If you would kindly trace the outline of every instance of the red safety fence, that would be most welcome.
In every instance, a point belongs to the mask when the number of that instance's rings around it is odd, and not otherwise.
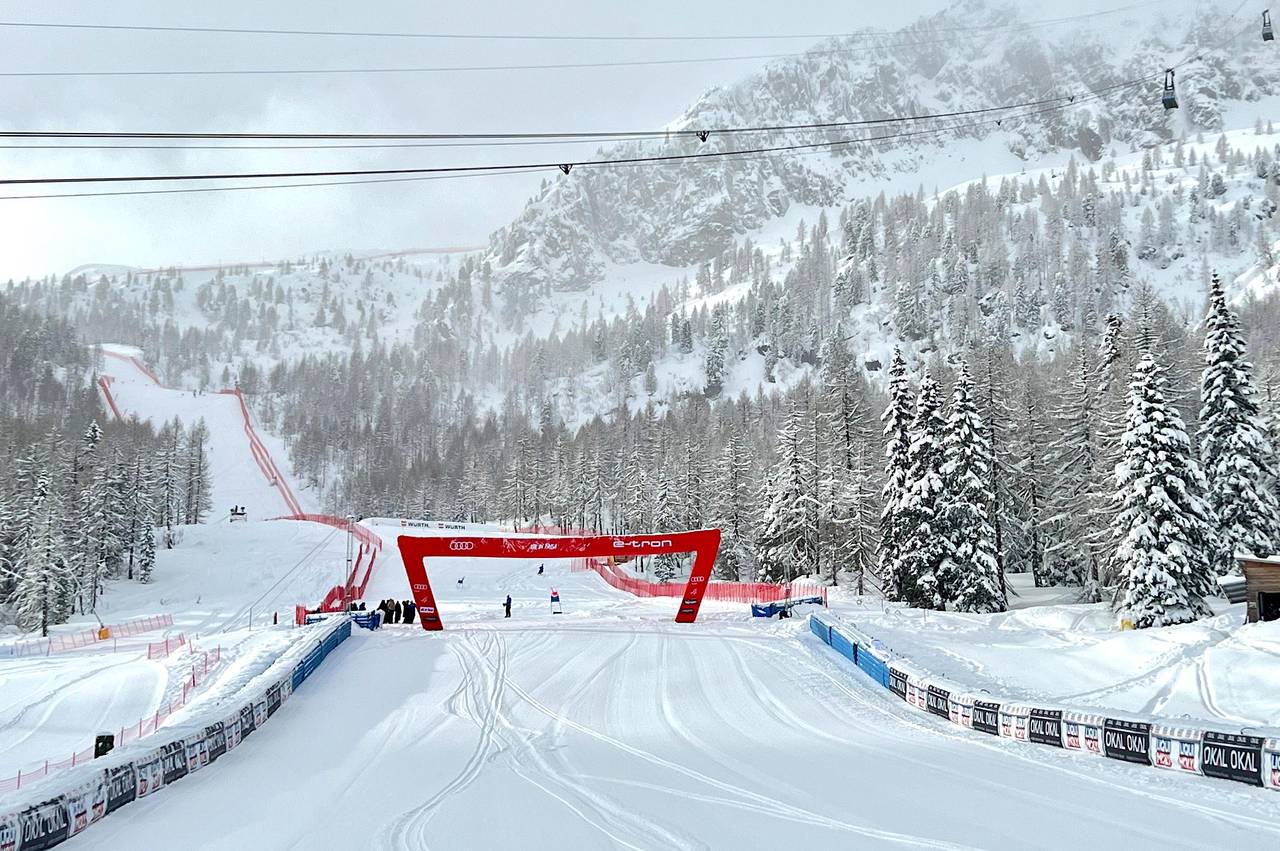
[[[220,394],[233,396],[240,406],[245,434],[249,444],[250,452],[263,475],[277,489],[285,503],[287,509],[295,515],[301,514],[302,510],[286,479],[281,474],[269,452],[256,433],[248,407],[239,388],[215,391]],[[165,387],[151,369],[139,358],[104,350],[103,355],[130,363],[157,386]],[[104,376],[100,380],[100,386],[109,406],[118,419],[123,419],[109,389],[112,377]]]
[[[810,583],[757,583],[712,580],[707,586],[704,598],[729,602],[750,603],[765,603],[797,598],[820,597],[826,606],[828,594],[827,586]],[[575,570],[592,570],[613,587],[641,597],[680,596],[685,592],[686,582],[655,583],[628,575],[611,559],[577,559],[570,567]],[[534,524],[529,531],[540,534],[557,535],[582,535],[599,534],[589,531]]]
[[[146,364],[136,357],[117,353],[112,351],[102,350],[102,354],[106,356],[130,363],[156,385],[160,387],[166,387],[160,381],[156,375]]]
[[[179,634],[178,636],[166,639],[161,642],[148,643],[148,659],[158,659],[167,658],[174,651],[186,645],[186,641],[185,634]]]
[[[330,612],[342,611],[350,601],[362,599],[371,577],[378,553],[378,548],[366,549],[363,543],[358,552],[356,560],[344,586],[332,586],[319,606],[319,611]],[[361,567],[367,551],[370,555],[361,580]]]
[[[117,420],[123,420],[124,418],[117,404],[111,391],[110,386],[114,379],[110,376],[103,375],[99,377],[98,381],[100,389],[105,401]]]
[[[810,583],[790,583],[786,584],[713,581],[708,583],[703,598],[729,602],[750,603],[765,603],[797,598],[820,597],[825,605],[827,600],[827,587]],[[686,587],[685,581],[656,583],[628,575],[609,559],[574,559],[570,569],[582,571],[590,570],[596,572],[611,587],[642,597],[682,596]]]
[[[119,732],[115,743],[116,747],[154,732],[175,712],[186,704],[199,685],[207,679],[209,673],[220,662],[221,652],[220,646],[209,652],[202,652],[200,662],[192,666],[191,672],[183,682],[181,695],[174,697],[166,706],[150,716],[140,719],[137,724],[122,728]],[[0,794],[19,790],[24,783],[30,783],[58,770],[92,761],[94,748],[91,746],[62,760],[45,760],[43,764],[33,769],[18,772],[14,777],[0,780]]]
[[[171,627],[173,623],[172,616],[168,614],[135,619],[118,624],[106,625],[107,639],[101,638],[99,630],[90,628],[71,633],[62,633],[45,638],[17,642],[11,646],[10,655],[19,657],[28,656],[49,655],[93,646],[102,641],[137,635],[157,629]]]
[[[263,474],[276,488],[285,502],[288,509],[295,517],[302,514],[302,510],[287,481],[280,472],[269,452],[256,433],[249,410],[240,389],[224,389],[216,392],[235,397],[240,407],[244,425],[244,430],[250,446],[250,451]]]
[[[345,531],[348,527],[348,519],[331,515],[311,513],[298,513],[290,516],[278,517],[272,519],[303,521],[318,523],[335,527]],[[357,523],[351,523],[351,532],[358,542],[366,546],[381,550],[383,544],[382,539],[368,528]]]

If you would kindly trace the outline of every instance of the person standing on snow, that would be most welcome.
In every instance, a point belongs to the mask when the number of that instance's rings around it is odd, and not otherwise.
[[[505,613],[504,618],[511,618],[512,600],[510,596],[511,595],[507,595],[504,605]]]
[[[540,564],[539,567],[538,571],[538,575],[543,575],[544,573],[544,564]]]
[[[414,603],[409,600],[404,601],[403,615],[404,623],[409,624],[414,624],[416,608]]]

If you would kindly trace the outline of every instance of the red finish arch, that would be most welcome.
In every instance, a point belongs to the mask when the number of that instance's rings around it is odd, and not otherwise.
[[[538,537],[400,536],[397,541],[422,626],[427,631],[441,630],[443,626],[426,571],[425,559],[435,557],[519,558],[587,558],[623,555],[634,556],[693,552],[695,556],[693,567],[675,619],[679,623],[695,622],[712,571],[721,536],[717,528],[664,534],[597,536]]]

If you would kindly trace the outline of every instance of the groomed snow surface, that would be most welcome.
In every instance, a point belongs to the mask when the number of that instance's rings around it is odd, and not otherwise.
[[[59,762],[91,746],[96,733],[119,731],[155,714],[182,693],[182,684],[203,653],[220,647],[221,661],[195,693],[196,704],[246,664],[256,664],[278,648],[281,638],[268,627],[277,616],[282,625],[292,624],[295,603],[318,601],[345,573],[346,535],[329,527],[307,522],[277,521],[182,527],[180,544],[173,550],[158,550],[154,583],[114,582],[98,603],[102,621],[113,624],[163,612],[173,614],[174,627],[49,656],[9,657],[12,635],[0,642],[0,788],[18,773],[38,770],[46,759]],[[183,634],[189,646],[164,659],[147,660],[147,643]],[[77,617],[54,633],[96,628],[96,619]]]
[[[1280,795],[1019,745],[969,733],[903,705],[807,633],[804,621],[751,620],[741,605],[706,603],[697,625],[673,624],[675,599],[637,600],[557,561],[539,578],[535,561],[442,560],[427,563],[447,631],[428,635],[415,625],[356,632],[282,710],[280,719],[216,765],[100,824],[82,840],[101,848],[173,847],[194,848],[757,848],[761,847],[1188,848],[1266,847],[1280,842]],[[410,596],[394,545],[399,528],[376,528],[388,544],[367,599]],[[550,614],[551,587],[561,593],[565,614]],[[515,601],[513,618],[502,618],[501,601],[509,592]],[[1042,632],[1046,624],[1031,622],[1012,631]]]

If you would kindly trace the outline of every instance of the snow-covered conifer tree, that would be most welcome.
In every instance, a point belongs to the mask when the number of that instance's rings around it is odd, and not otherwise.
[[[1274,487],[1274,453],[1257,403],[1252,364],[1248,361],[1238,318],[1228,305],[1222,283],[1216,273],[1211,278],[1204,350],[1205,368],[1202,375],[1200,454],[1209,489],[1208,500],[1219,520],[1222,547],[1218,571],[1239,571],[1234,555],[1240,552],[1264,557],[1280,550],[1280,508]]]
[[[1131,385],[1127,427],[1121,441],[1122,456],[1115,469],[1115,514],[1112,526],[1114,543],[1113,568],[1118,587],[1112,604],[1118,618],[1140,628],[1192,621],[1210,614],[1205,599],[1213,590],[1215,533],[1213,511],[1205,500],[1206,481],[1191,451],[1190,441],[1176,408],[1167,401],[1162,370],[1149,352],[1140,358]]]
[[[881,516],[880,573],[887,594],[891,599],[903,600],[903,589],[899,586],[901,543],[906,533],[902,515],[902,505],[908,486],[908,454],[911,443],[910,426],[915,405],[912,389],[907,376],[905,361],[900,349],[896,349],[889,370],[889,403],[881,417],[884,427],[886,465]]]
[[[993,497],[988,485],[991,454],[983,423],[973,398],[973,384],[968,365],[964,363],[957,379],[946,418],[941,471],[944,488],[939,521],[935,528],[945,536],[950,546],[938,574],[941,591],[949,607],[957,611],[976,612],[1003,611],[1007,606],[1001,587],[994,532],[988,518],[988,507]]]
[[[927,374],[922,380],[915,414],[910,427],[910,444],[907,455],[906,487],[898,505],[898,521],[903,534],[898,540],[897,574],[895,581],[899,599],[915,607],[942,609],[944,605],[939,573],[948,554],[949,545],[940,513],[945,490],[942,476],[944,424],[937,381]]]

